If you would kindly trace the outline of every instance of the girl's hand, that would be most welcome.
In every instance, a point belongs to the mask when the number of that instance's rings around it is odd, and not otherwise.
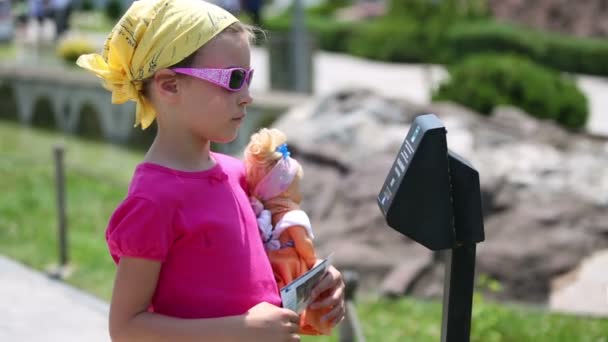
[[[246,341],[300,341],[298,333],[300,317],[296,313],[290,310],[278,307],[268,303],[262,302],[250,309],[245,315],[245,320],[247,328],[246,334]]]
[[[345,290],[345,285],[341,274],[337,269],[330,265],[326,273],[312,291],[312,301],[308,308],[315,309],[324,308],[328,307],[332,309],[322,317],[322,321],[329,321],[336,325],[344,318],[345,310],[344,298]]]

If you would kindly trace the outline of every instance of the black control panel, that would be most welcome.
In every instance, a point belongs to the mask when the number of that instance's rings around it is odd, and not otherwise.
[[[432,250],[439,250],[451,248],[460,243],[483,239],[483,226],[482,222],[478,174],[469,164],[448,150],[446,138],[447,131],[438,117],[432,114],[419,116],[415,119],[400,149],[377,198],[378,204],[389,226]],[[456,200],[470,201],[462,205],[455,205]],[[461,223],[467,227],[458,232]],[[458,213],[454,211],[465,208],[465,211]],[[453,170],[449,167],[454,164]]]

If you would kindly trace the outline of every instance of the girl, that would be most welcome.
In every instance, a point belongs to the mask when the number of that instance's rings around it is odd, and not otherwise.
[[[136,169],[126,197],[112,215],[106,233],[110,254],[118,265],[110,309],[109,327],[112,340],[123,341],[296,341],[299,319],[296,314],[281,307],[276,284],[257,229],[256,217],[249,203],[242,162],[226,155],[210,152],[210,142],[228,143],[233,140],[252,100],[248,89],[254,72],[250,67],[250,40],[253,32],[223,9],[200,0],[142,0],[134,2],[109,35],[101,55],[82,55],[76,63],[102,78],[105,87],[112,92],[113,103],[136,100],[136,124],[145,129],[156,119],[158,128],[157,136],[142,162]],[[334,322],[341,320],[344,314],[343,283],[340,273],[332,267],[317,285],[312,297],[319,298],[311,306],[330,308],[324,319]]]

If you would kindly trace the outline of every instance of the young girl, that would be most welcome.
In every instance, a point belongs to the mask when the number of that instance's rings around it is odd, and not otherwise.
[[[258,232],[256,218],[249,202],[242,161],[210,151],[210,142],[228,143],[233,140],[252,100],[248,89],[254,72],[250,67],[250,47],[251,31],[225,10],[200,0],[140,0],[133,3],[108,37],[102,55],[83,55],[77,64],[101,77],[105,87],[112,92],[112,102],[137,101],[136,124],[146,129],[156,118],[158,133],[144,160],[136,169],[126,197],[111,217],[106,234],[110,254],[118,265],[110,309],[109,327],[112,339],[118,341],[297,341],[299,316],[281,307],[277,286]],[[343,282],[339,272],[332,267],[315,288],[313,307],[331,308],[324,319],[334,322],[341,320],[344,313]]]

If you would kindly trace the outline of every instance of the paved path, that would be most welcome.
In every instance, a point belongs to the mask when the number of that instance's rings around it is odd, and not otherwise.
[[[603,78],[588,76],[579,76],[577,80],[579,87],[585,94],[589,100],[590,114],[589,120],[587,124],[587,129],[590,133],[603,136],[608,138],[608,78]]]
[[[365,87],[376,91],[387,96],[404,98],[414,102],[424,104],[430,101],[429,90],[445,77],[444,67],[436,66],[424,67],[420,65],[387,63],[368,60],[348,55],[320,51],[315,54],[314,77],[314,95],[325,95],[344,88],[359,87]],[[270,71],[268,54],[266,49],[257,47],[252,49],[252,66],[256,68],[255,77],[252,87],[252,92],[270,92]]]
[[[589,315],[593,315],[601,317],[608,317],[608,272],[606,272],[608,261],[608,249],[597,252],[583,260],[578,268],[569,272],[555,280],[553,286],[553,291],[550,295],[549,302],[549,307],[551,310]]]
[[[110,341],[107,330],[108,304],[80,291],[21,265],[0,255],[0,341],[7,342],[28,342],[32,341],[59,342],[95,342]]]

